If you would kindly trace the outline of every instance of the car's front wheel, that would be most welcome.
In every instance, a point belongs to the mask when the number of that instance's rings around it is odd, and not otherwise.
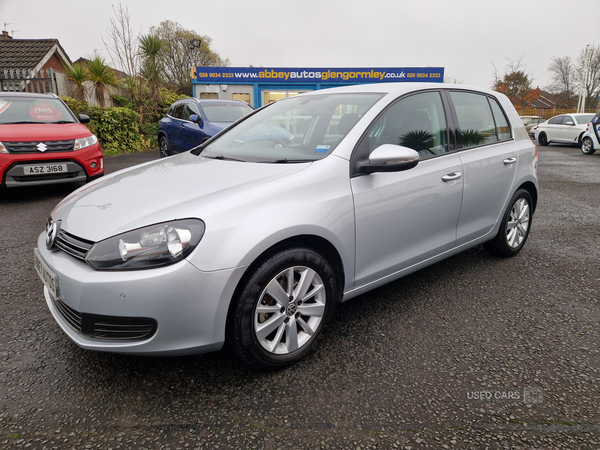
[[[512,196],[509,206],[502,219],[499,231],[494,239],[484,244],[484,246],[491,254],[508,257],[516,255],[523,247],[528,237],[531,225],[533,210],[533,205],[531,196],[528,191],[524,189],[520,189]]]
[[[589,137],[584,137],[582,141],[581,142],[581,149],[582,153],[589,155],[590,155],[594,154],[596,150],[595,150],[592,139]]]
[[[167,137],[163,135],[159,139],[159,145],[160,157],[163,158],[165,157],[170,156],[169,147],[169,141]]]
[[[228,327],[228,339],[234,351],[243,361],[260,370],[270,370],[284,368],[300,360],[314,350],[335,307],[338,297],[338,289],[335,273],[326,259],[311,249],[302,247],[290,247],[281,249],[272,254],[250,273],[235,299],[230,311]]]
[[[538,141],[539,145],[543,146],[547,146],[548,145],[548,141],[546,133],[543,132],[538,135]]]

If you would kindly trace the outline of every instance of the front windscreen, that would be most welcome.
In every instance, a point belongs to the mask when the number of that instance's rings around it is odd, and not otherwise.
[[[209,122],[233,122],[252,112],[253,110],[250,106],[243,104],[238,105],[230,104],[206,104],[201,106]]]
[[[77,122],[67,107],[58,99],[54,98],[25,97],[4,96],[0,95],[0,124],[49,123],[75,123]]]
[[[277,163],[286,162],[306,162],[321,159],[330,154],[359,120],[384,94],[378,93],[338,93],[330,94],[320,94],[291,97],[277,102],[259,110],[237,125],[216,138],[202,150],[201,156],[219,159],[230,159],[249,162]]]

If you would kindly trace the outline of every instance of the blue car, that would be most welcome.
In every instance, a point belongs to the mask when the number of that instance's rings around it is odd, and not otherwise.
[[[158,138],[160,150],[160,156],[164,157],[187,151],[199,145],[240,118],[253,111],[251,107],[243,101],[231,100],[186,98],[173,103],[165,116],[159,122]]]

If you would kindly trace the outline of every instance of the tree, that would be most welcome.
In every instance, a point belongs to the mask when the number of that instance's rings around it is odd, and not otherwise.
[[[73,97],[77,100],[84,101],[87,93],[87,88],[84,83],[88,80],[88,76],[84,66],[78,63],[71,66],[64,66],[64,72],[68,80],[69,80],[74,84],[73,91]]]
[[[117,9],[113,6],[115,17],[110,19],[110,25],[107,31],[107,38],[102,37],[103,42],[114,65],[120,70],[128,75],[128,77],[133,78],[137,76],[139,71],[139,33],[134,33],[131,23],[131,16],[126,6],[124,9],[120,3]]]
[[[191,84],[190,69],[199,66],[225,67],[230,65],[229,60],[221,58],[217,53],[210,49],[211,39],[207,36],[200,35],[194,31],[184,29],[180,24],[166,19],[157,26],[150,27],[150,34],[157,36],[163,44],[156,61],[163,67],[162,76],[170,88],[181,94],[191,94]],[[190,42],[194,39],[200,40],[200,47],[190,46]]]
[[[502,79],[498,78],[496,69],[494,75],[495,80],[493,90],[500,92],[506,95],[517,109],[529,108],[540,96],[540,90],[532,88],[533,78],[527,74],[524,66],[522,67],[521,59],[516,61],[510,60],[506,67],[506,71]]]
[[[108,66],[103,58],[95,54],[94,59],[90,59],[85,67],[88,80],[92,82],[95,92],[95,94],[101,109],[104,107],[105,99],[107,92],[107,86],[117,86],[118,82],[113,70]]]
[[[569,107],[573,105],[576,95],[577,75],[575,65],[569,56],[564,57],[553,57],[552,62],[548,68],[548,70],[551,74],[552,84],[547,88],[551,93],[555,94],[554,99],[558,106]]]

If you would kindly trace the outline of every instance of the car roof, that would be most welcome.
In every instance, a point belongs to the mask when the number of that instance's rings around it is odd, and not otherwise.
[[[336,93],[350,93],[354,92],[359,93],[382,93],[400,95],[416,91],[430,89],[456,89],[470,91],[481,92],[497,96],[503,95],[493,90],[472,86],[434,82],[382,82],[384,83],[365,84],[345,86],[332,88],[327,89],[327,92]],[[299,94],[303,96],[323,94],[323,90],[318,90]]]
[[[175,102],[174,104],[182,103],[184,102],[195,101],[201,105],[216,104],[228,104],[235,105],[242,104],[247,105],[247,103],[243,101],[239,100],[212,99],[202,99],[190,97],[189,98],[181,99]]]

